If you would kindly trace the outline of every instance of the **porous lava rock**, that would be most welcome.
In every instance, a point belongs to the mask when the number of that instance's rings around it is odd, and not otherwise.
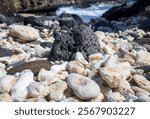
[[[72,31],[74,40],[75,40],[76,44],[77,47],[75,47],[75,51],[80,52],[82,53],[85,58],[91,54],[97,53],[100,52],[100,45],[97,39],[95,34],[91,28],[85,25],[79,25],[75,27],[74,27]]]
[[[72,35],[73,34],[61,32],[55,32],[54,36],[55,38],[54,45],[53,43],[52,49],[49,55],[49,60],[53,61],[58,60],[67,60],[67,61],[71,59],[71,55],[72,55],[74,51],[74,47],[75,43],[73,38]]]
[[[71,31],[66,33],[62,32],[58,32],[54,35],[55,39],[55,40],[49,55],[49,60],[53,61],[58,60],[63,60],[68,61],[74,58],[76,52],[81,52],[86,59],[91,54],[97,53],[100,52],[100,46],[96,37],[92,29],[85,25],[76,25]]]

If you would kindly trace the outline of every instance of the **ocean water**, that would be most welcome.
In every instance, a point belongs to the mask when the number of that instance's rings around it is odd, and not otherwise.
[[[100,5],[94,6],[94,5],[88,8],[82,8],[84,9],[80,8],[77,8],[72,6],[70,7],[65,7],[59,8],[56,12],[56,13],[58,16],[62,14],[63,13],[68,13],[75,14],[79,15],[82,19],[84,23],[88,23],[90,20],[91,19],[98,17],[99,17],[105,12],[114,6],[115,5],[111,5],[101,4]]]
[[[103,4],[105,3],[98,5],[92,5],[91,7],[87,8],[79,8],[71,6],[69,7],[63,7],[59,8],[56,12],[56,16],[57,14],[58,16],[62,14],[63,13],[68,13],[75,14],[79,15],[82,19],[84,23],[87,23],[92,19],[99,17],[108,10],[114,6],[114,4]],[[136,1],[131,0],[130,0],[128,4],[132,4]],[[119,5],[120,4],[115,4],[115,6]]]

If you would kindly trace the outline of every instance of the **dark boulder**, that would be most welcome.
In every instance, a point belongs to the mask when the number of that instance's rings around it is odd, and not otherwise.
[[[100,46],[98,41],[95,35],[95,34],[91,28],[87,26],[83,25],[79,25],[77,26],[72,29],[73,37],[75,41],[76,45],[75,47],[75,51],[81,52],[86,59],[90,54],[92,54],[100,52]]]
[[[75,26],[83,23],[82,19],[80,18],[81,17],[75,14],[64,13],[60,15],[59,22],[61,27],[64,26],[68,27],[69,28],[73,28]]]
[[[103,17],[109,20],[117,20],[122,17],[127,17],[127,18],[132,16],[138,14],[140,9],[139,10],[139,5],[137,2],[132,5],[131,6],[129,5],[124,4],[120,6],[116,6],[112,8],[103,14],[102,17]]]
[[[80,16],[79,16],[75,14],[63,13],[63,15],[62,13],[60,17],[62,18],[66,17],[70,17],[74,19],[77,23],[78,24],[82,24],[83,22]]]
[[[25,17],[24,20],[24,25],[32,24],[30,25],[34,26],[37,26],[42,27],[43,25],[40,20],[39,20],[33,16],[28,16],[30,17]]]
[[[55,36],[55,40],[49,55],[49,60],[54,61],[58,60],[62,60],[69,61],[73,59],[76,52],[81,52],[86,59],[87,57],[87,56],[91,54],[100,52],[100,46],[98,41],[92,29],[91,30],[88,26],[82,25],[78,25],[73,28],[72,31],[66,33],[62,32],[59,32],[55,33],[54,38]]]
[[[150,30],[150,18],[147,18],[147,19],[141,22],[140,23],[139,28],[145,30],[146,31]]]
[[[49,60],[53,61],[60,60],[64,60],[68,61],[70,60],[72,55],[75,51],[74,52],[74,47],[75,43],[73,38],[72,35],[73,34],[61,32],[55,32],[54,34],[55,40],[53,44],[52,49],[50,52],[49,56]]]
[[[92,19],[89,23],[91,27],[94,31],[97,31],[99,27],[108,28],[112,28],[113,26],[110,21],[104,18],[100,18],[96,19]]]
[[[137,2],[138,2],[140,6],[144,7],[150,5],[150,0],[137,0]]]
[[[59,21],[60,27],[67,26],[65,27],[71,28],[77,25],[76,21],[72,18],[70,17],[63,17],[65,18],[61,18],[57,21]]]

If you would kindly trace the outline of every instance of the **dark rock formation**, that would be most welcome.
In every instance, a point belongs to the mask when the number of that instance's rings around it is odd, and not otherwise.
[[[87,26],[83,25],[79,25],[79,26],[74,27],[72,31],[74,40],[75,40],[76,45],[75,47],[75,51],[77,51],[81,52],[84,56],[86,59],[88,55],[100,52],[100,46],[98,41],[95,35],[95,34],[92,29]]]
[[[75,14],[63,13],[60,17],[59,19],[60,27],[65,26],[69,28],[73,28],[75,26],[83,23],[82,19],[77,15]]]
[[[61,32],[57,32],[57,34],[55,34],[55,40],[51,51],[49,55],[49,60],[53,61],[58,60],[63,60],[67,61],[72,60],[76,52],[80,52],[85,56],[83,57],[87,58],[87,56],[91,54],[100,52],[100,46],[96,37],[92,29],[91,30],[88,26],[82,25],[78,25],[73,28],[71,32],[65,33]]]
[[[92,19],[89,23],[91,27],[94,31],[97,31],[99,27],[108,28],[112,28],[113,26],[110,21],[103,18],[100,18],[96,19]],[[104,30],[104,32],[105,32],[105,31]]]
[[[45,26],[41,23],[42,22],[33,16],[28,16],[30,17],[25,17],[24,20],[24,25],[32,24],[30,25],[34,26],[39,26],[40,27]]]
[[[139,11],[149,5],[150,5],[150,0],[136,0],[138,1],[131,6],[124,4],[123,5],[114,7],[109,10],[102,15],[102,17],[106,17],[104,18],[111,20],[116,20],[122,17],[127,17],[127,18],[137,14],[139,13]],[[146,11],[146,12],[150,13],[148,11],[149,8],[147,8]]]
[[[77,24],[82,24],[83,22],[80,16],[79,16],[75,14],[63,13],[63,15],[62,13],[60,17],[63,18],[69,17],[74,19],[75,20]]]
[[[109,20],[116,20],[122,17],[127,17],[127,18],[132,16],[136,14],[138,14],[138,13],[140,9],[139,8],[139,4],[137,3],[133,4],[135,5],[129,6],[126,4],[122,4],[124,5],[114,7],[109,10],[102,15],[102,17],[103,17]]]
[[[64,5],[75,4],[85,2],[95,2],[98,0],[0,0],[0,12],[4,14],[6,13],[18,11],[19,12],[28,12],[47,11],[47,13],[50,9],[52,11],[57,9],[60,6]]]
[[[69,17],[63,17],[65,18],[61,18],[57,21],[59,21],[60,27],[65,26],[69,28],[71,28],[75,26],[76,25],[77,25],[75,20],[73,18]]]
[[[52,65],[49,61],[43,60],[38,60],[39,61],[24,62],[26,63],[19,64],[15,66],[8,70],[8,74],[13,75],[18,72],[20,72],[26,69],[30,69],[36,76],[40,70],[40,69],[45,68],[43,69],[49,70],[50,69]]]
[[[145,31],[150,30],[150,18],[147,18],[147,19],[141,22],[139,26],[139,28],[145,30]]]
[[[140,6],[144,7],[150,5],[150,0],[137,0],[137,2],[138,2]]]
[[[73,53],[75,53],[74,48],[75,43],[73,38],[72,35],[73,34],[61,32],[55,32],[55,36],[54,34],[55,40],[53,44],[52,49],[49,55],[49,60],[53,61],[58,60],[65,60],[69,61],[71,58]]]

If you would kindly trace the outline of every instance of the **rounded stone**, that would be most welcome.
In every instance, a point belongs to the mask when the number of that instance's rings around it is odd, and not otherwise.
[[[73,91],[77,97],[79,97],[81,99],[89,99],[94,98],[98,96],[99,96],[100,92],[100,88],[97,83],[90,79],[90,78],[82,76],[82,75],[74,73],[73,73],[71,74],[70,74],[67,80],[67,82],[69,86]]]
[[[17,82],[13,87],[11,91],[11,97],[16,101],[23,101],[27,98],[28,94],[28,92],[27,88],[31,82],[34,82],[33,77],[34,79],[34,74],[30,71],[32,70],[27,69],[27,70],[22,71],[19,78]]]
[[[33,41],[38,39],[39,37],[40,39],[39,32],[40,31],[38,31],[32,27],[28,26],[20,25],[10,25],[9,28],[9,34],[14,37],[17,38],[19,38],[17,39],[21,42]]]
[[[8,93],[15,84],[17,80],[16,77],[10,75],[6,75],[0,78],[0,93]]]

